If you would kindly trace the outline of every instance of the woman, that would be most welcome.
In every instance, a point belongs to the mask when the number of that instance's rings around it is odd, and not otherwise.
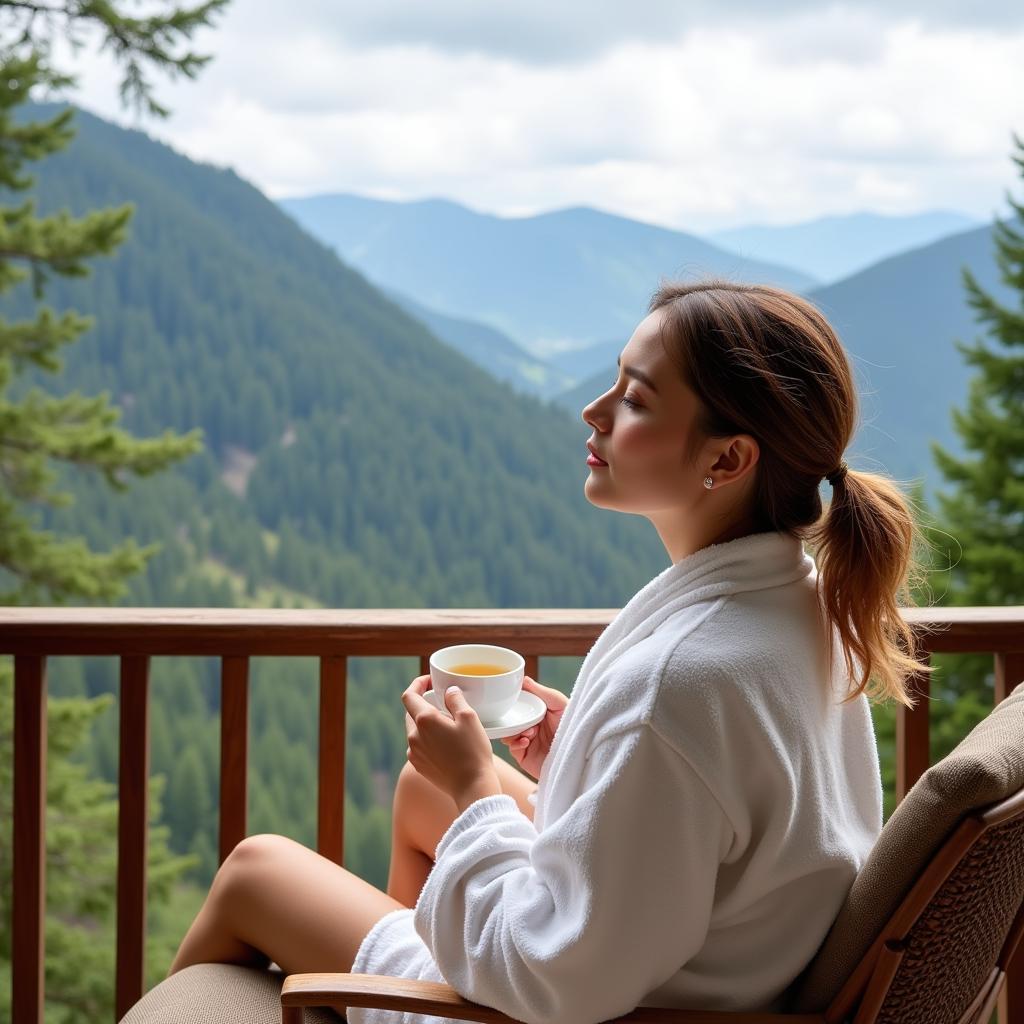
[[[448,717],[422,698],[430,678],[420,675],[404,693],[410,751],[395,794],[392,861],[386,894],[295,842],[276,836],[250,836],[226,860],[171,969],[206,960],[279,964],[286,972],[354,971],[447,981],[461,994],[524,1021],[592,1024],[646,1005],[718,1010],[779,1009],[787,988],[814,955],[882,826],[882,791],[868,697],[910,702],[903,680],[923,669],[896,601],[907,597],[917,529],[900,490],[882,476],[849,471],[842,457],[856,425],[856,398],[845,351],[812,303],[779,289],[713,280],[662,286],[620,357],[617,381],[582,411],[592,433],[586,495],[593,505],[647,517],[657,530],[672,564],[631,598],[588,653],[569,698],[526,679],[550,709],[542,724],[506,742],[524,773],[495,758],[479,720],[457,690],[448,690]],[[350,1024],[395,1021],[395,1012],[351,1008]],[[818,486],[826,476],[834,496],[824,516]],[[803,549],[804,540],[815,544],[817,565]]]

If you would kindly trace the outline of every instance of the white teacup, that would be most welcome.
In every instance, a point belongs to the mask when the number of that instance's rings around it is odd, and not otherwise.
[[[468,704],[475,709],[482,723],[487,725],[500,719],[515,703],[522,689],[525,666],[525,659],[513,650],[493,645],[479,644],[464,644],[439,649],[430,656],[429,665],[432,687],[442,703],[446,690],[453,685],[459,685]],[[457,671],[461,666],[492,666],[496,670],[492,675]]]

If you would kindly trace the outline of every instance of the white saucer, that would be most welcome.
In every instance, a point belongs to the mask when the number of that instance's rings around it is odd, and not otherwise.
[[[490,739],[499,739],[515,735],[543,720],[547,712],[547,707],[541,697],[522,689],[515,704],[496,721],[490,724],[485,724],[485,732]],[[447,712],[447,708],[438,700],[436,692],[432,689],[424,692],[423,697],[436,708]]]

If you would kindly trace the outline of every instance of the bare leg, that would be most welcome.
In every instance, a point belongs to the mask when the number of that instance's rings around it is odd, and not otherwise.
[[[168,975],[196,963],[219,962],[265,965],[272,961],[286,973],[349,972],[361,941],[380,918],[403,905],[341,866],[287,837],[261,833],[242,840],[219,868],[204,904],[183,939]]]
[[[387,894],[408,908],[414,906],[434,862],[433,857],[439,841],[458,815],[458,808],[452,799],[422,776],[407,762],[400,772],[393,803],[392,844]],[[525,798],[538,787],[535,781],[495,755],[495,766],[503,792],[513,796],[523,813],[533,820],[533,806]]]

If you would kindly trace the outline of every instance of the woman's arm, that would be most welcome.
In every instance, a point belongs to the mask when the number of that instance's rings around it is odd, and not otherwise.
[[[716,799],[684,759],[646,725],[604,740],[590,755],[585,786],[569,810],[538,833],[508,795],[493,796],[477,801],[455,820],[438,845],[435,864],[416,906],[414,923],[447,981],[464,997],[498,1009],[529,1024],[557,1020],[562,1024],[588,1024],[626,1013],[685,964],[702,947],[708,928],[718,866],[732,842],[732,831]]]

